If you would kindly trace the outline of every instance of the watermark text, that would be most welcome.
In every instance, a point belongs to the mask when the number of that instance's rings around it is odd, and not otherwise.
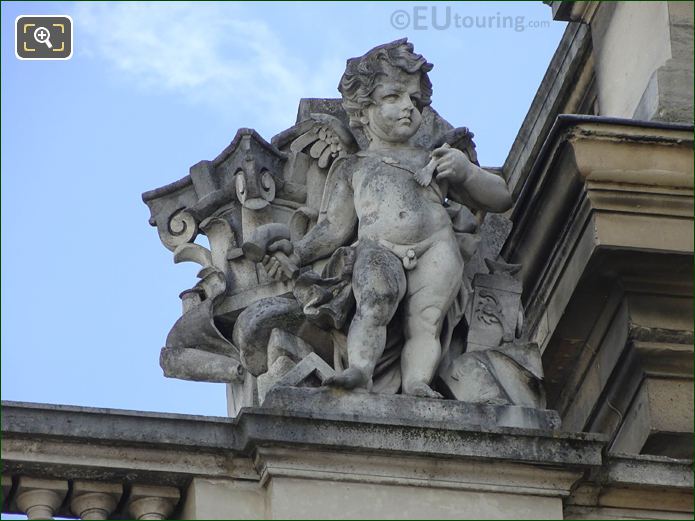
[[[499,12],[488,15],[464,15],[453,10],[451,6],[433,5],[429,6],[420,5],[407,9],[401,9],[393,11],[390,16],[390,23],[395,29],[402,30],[408,29],[417,30],[482,29],[512,30],[516,32],[522,32],[529,29],[549,28],[551,23],[549,20],[529,20],[523,15],[506,15]]]

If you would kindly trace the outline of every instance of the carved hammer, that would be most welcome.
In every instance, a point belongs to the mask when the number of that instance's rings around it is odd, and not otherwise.
[[[261,262],[268,253],[268,247],[279,240],[290,240],[290,232],[287,225],[280,223],[271,223],[258,226],[251,234],[249,238],[242,245],[242,250],[247,258],[255,262]],[[272,253],[280,264],[281,268],[289,277],[294,278],[298,274],[299,268],[289,258],[284,252],[278,250]]]

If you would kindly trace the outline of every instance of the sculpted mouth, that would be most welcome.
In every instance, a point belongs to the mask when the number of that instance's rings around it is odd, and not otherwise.
[[[403,117],[405,118],[401,118],[397,121],[399,121],[399,123],[411,124],[412,122],[411,118],[407,117]]]

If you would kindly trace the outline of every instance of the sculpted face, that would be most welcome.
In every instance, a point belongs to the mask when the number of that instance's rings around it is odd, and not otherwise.
[[[420,73],[409,74],[399,69],[392,69],[382,80],[372,94],[373,104],[365,109],[365,123],[371,134],[379,140],[389,143],[403,143],[409,140],[417,131],[422,121],[422,116],[417,107],[420,99]]]

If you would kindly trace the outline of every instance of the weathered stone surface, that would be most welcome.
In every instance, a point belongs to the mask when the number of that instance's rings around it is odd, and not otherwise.
[[[271,366],[269,371],[259,377],[258,387],[259,391],[259,403],[263,404],[267,391],[273,387],[288,387],[319,386],[327,378],[335,375],[335,371],[315,353],[309,352],[296,363],[291,356],[279,356]],[[274,338],[287,336],[285,332],[277,335],[271,335],[271,345]]]
[[[500,405],[514,405],[539,409],[546,409],[545,392],[543,386],[543,369],[538,345],[529,341],[523,333],[523,309],[521,305],[522,285],[515,275],[522,266],[484,259],[490,273],[477,273],[473,280],[471,297],[466,309],[466,319],[468,330],[464,354],[450,351],[448,360],[439,368],[439,379],[448,396],[467,402]]]
[[[467,352],[454,359],[450,366],[440,371],[440,378],[446,390],[458,400],[466,402],[500,405],[510,405],[534,408],[541,410],[545,409],[545,393],[539,373],[542,374],[540,351],[537,344],[517,341],[496,347]]]
[[[314,353],[310,353],[297,364],[294,368],[289,371],[279,380],[274,384],[278,387],[300,387],[303,382],[309,377],[314,376],[320,382],[334,375],[335,371],[324,361],[320,357]]]
[[[54,514],[60,506],[68,492],[68,482],[64,480],[48,479],[23,476],[19,478],[14,500],[16,507],[20,512],[26,514],[28,519],[52,519]]]
[[[127,504],[128,513],[135,519],[140,520],[158,520],[169,519],[180,498],[180,493],[177,488],[160,486],[134,484],[131,489]]]
[[[202,457],[223,454],[248,455],[255,445],[272,442],[313,447],[374,450],[415,454],[425,451],[441,457],[453,456],[547,462],[564,461],[573,465],[599,465],[604,438],[596,435],[494,427],[483,429],[443,415],[437,425],[406,417],[397,421],[366,419],[354,414],[336,414],[336,410],[317,413],[291,412],[267,406],[247,409],[236,419],[38,404],[4,401],[2,421],[4,473],[28,469],[35,463],[40,465],[41,446],[55,449],[48,435],[66,444],[59,463],[50,465],[72,471],[75,478],[85,478],[77,469],[91,466],[91,462],[74,460],[74,450],[88,450],[103,457],[110,452],[115,460],[104,465],[111,468],[119,458],[133,459],[130,469],[152,476],[158,474],[148,468],[152,463],[135,464],[141,456],[128,458],[126,454],[114,453],[107,445],[113,443],[126,447],[161,451],[159,456],[167,467],[180,459],[177,452],[196,453]],[[162,474],[156,482],[160,484],[186,483],[181,478],[192,473],[211,476],[230,471],[211,459],[205,472],[204,465],[183,467]],[[356,403],[363,394],[327,389],[282,389],[302,393],[334,393]],[[425,400],[422,413],[428,409],[443,411],[443,400]],[[45,440],[34,450],[28,450],[23,441],[32,442],[40,438]],[[386,396],[388,400],[420,401],[400,396]],[[451,406],[465,408],[466,404],[450,401]]]
[[[73,514],[84,520],[89,519],[102,520],[109,519],[111,515],[115,510],[121,498],[123,491],[123,486],[119,483],[108,483],[89,481],[78,481],[73,482],[70,504],[70,508]]]
[[[406,400],[418,405],[427,421],[407,413],[395,421],[392,412],[378,420],[355,414],[337,414],[335,410],[306,413],[270,408],[245,409],[234,421],[230,419],[3,402],[2,431],[3,475],[44,475],[67,484],[67,479],[97,481],[103,484],[132,484],[130,501],[112,516],[164,515],[190,484],[182,510],[182,517],[268,518],[289,516],[292,511],[283,498],[288,490],[333,498],[337,482],[345,488],[346,495],[326,511],[336,514],[369,489],[369,497],[384,499],[386,506],[410,489],[413,501],[403,515],[421,512],[414,499],[430,501],[434,512],[450,518],[454,511],[437,505],[442,501],[455,501],[459,508],[477,508],[487,504],[490,512],[506,512],[505,517],[514,517],[510,508],[532,508],[526,498],[533,497],[557,517],[561,499],[585,470],[600,467],[605,440],[597,436],[517,428],[471,426],[454,415],[442,414],[443,400],[426,400],[400,396],[386,396],[387,400]],[[280,388],[304,392],[332,392],[353,399],[361,395],[338,390]],[[429,405],[441,421],[431,421],[433,414],[423,412]],[[294,487],[300,477],[306,487]],[[392,497],[388,490],[402,491]],[[454,408],[466,405],[451,401]],[[392,517],[379,509],[379,516]]]
[[[181,519],[268,519],[266,504],[266,491],[257,481],[225,479],[215,479],[194,477],[186,492],[186,499],[181,514]]]
[[[143,195],[176,260],[201,263],[200,283],[183,293],[184,313],[171,331],[160,361],[167,376],[212,381],[230,381],[228,360],[211,356],[211,352],[239,360],[246,371],[257,378],[261,400],[268,387],[308,354],[284,353],[269,343],[272,330],[287,335],[285,344],[301,344],[332,366],[334,374],[313,384],[433,398],[442,396],[434,387],[437,370],[449,352],[455,328],[461,323],[470,286],[463,273],[464,263],[475,255],[485,212],[504,212],[511,206],[511,194],[499,170],[493,172],[480,168],[472,133],[466,127],[454,128],[430,107],[432,87],[427,73],[433,68],[405,39],[379,46],[348,62],[339,86],[342,99],[302,99],[296,125],[274,137],[270,145],[251,130],[242,129],[227,149],[214,161],[201,161],[190,170],[192,189],[185,181]],[[483,249],[496,259],[509,223],[489,218]],[[229,410],[254,405],[256,393],[240,392],[241,381],[230,383],[230,393],[243,399]],[[192,242],[199,231],[207,236],[210,249]],[[255,267],[256,280],[247,269]],[[195,357],[195,349],[207,352]],[[254,384],[250,376],[243,385]],[[272,286],[272,281],[290,283]]]
[[[512,227],[512,222],[502,214],[487,213],[480,227],[480,241],[472,258],[467,261],[464,270],[465,276],[472,280],[476,273],[488,273],[489,269],[485,263],[485,259],[497,260],[507,237]]]
[[[617,454],[613,453],[607,455],[602,468],[579,482],[573,492],[566,500],[565,518],[588,519],[691,519],[693,510],[693,483],[692,460],[676,459],[658,456]]]
[[[393,518],[396,511],[399,518],[435,517],[439,519],[458,518],[494,519],[499,518],[561,518],[561,498],[568,495],[569,490],[580,474],[576,472],[515,463],[480,464],[480,462],[406,456],[396,458],[375,454],[366,457],[359,453],[340,453],[324,451],[297,451],[280,447],[261,447],[256,458],[256,464],[267,492],[268,516],[274,517],[284,514],[301,518]],[[306,493],[316,499],[309,504],[290,500]],[[537,504],[527,501],[532,496]]]
[[[502,253],[511,262],[523,262],[521,273],[524,284],[528,329],[542,351],[549,407],[558,409],[565,429],[603,432],[614,438],[616,450],[687,457],[692,449],[692,432],[666,432],[658,426],[664,419],[660,414],[646,415],[644,396],[638,396],[641,383],[652,374],[661,374],[663,387],[673,389],[669,397],[685,405],[691,398],[682,391],[692,386],[692,339],[693,335],[692,274],[692,126],[580,116],[562,116],[546,141],[545,153],[538,160],[530,186],[516,204],[513,229]],[[667,405],[658,409],[669,411],[676,409]]]
[[[522,265],[511,265],[486,259],[486,263],[490,269],[491,274],[477,274],[473,280],[473,290],[472,301],[468,315],[469,329],[467,340],[467,350],[472,351],[497,347],[504,343],[510,343],[521,334],[521,300],[522,284],[515,277]]]
[[[292,153],[307,151],[324,168],[335,161],[328,172],[317,224],[289,242],[263,246],[257,260],[265,253],[272,259],[265,267],[274,278],[286,271],[282,266],[288,257],[295,265],[310,265],[318,261],[326,263],[320,276],[307,273],[299,277],[294,292],[307,318],[325,329],[341,330],[356,297],[356,309],[344,344],[334,344],[336,369],[343,369],[323,383],[347,389],[386,389],[416,396],[438,397],[439,393],[430,388],[442,350],[446,353],[453,329],[461,319],[465,288],[462,279],[463,259],[472,255],[476,222],[467,206],[501,212],[510,202],[505,183],[497,176],[479,168],[471,132],[441,124],[435,112],[428,111],[430,86],[427,72],[432,68],[404,39],[374,48],[363,56],[349,60],[339,88],[350,129],[337,116],[335,105],[312,100],[305,103],[328,111],[321,121],[315,113],[300,114],[297,133],[287,131],[273,141],[279,147],[289,142]],[[359,91],[374,84],[380,89],[413,90],[413,96],[392,106],[375,89],[371,102],[366,104]],[[358,128],[366,142],[354,133],[361,150],[347,154],[349,137]],[[356,230],[360,240],[356,248],[340,248],[351,243]],[[400,303],[406,311],[392,321]],[[305,125],[313,120],[322,124],[313,130]],[[365,214],[367,208],[379,209]]]
[[[239,360],[231,357],[194,348],[162,348],[160,355],[160,366],[164,369],[164,376],[186,380],[217,382],[235,382],[243,380],[244,370]]]
[[[693,419],[693,386],[691,380],[647,376],[643,381],[627,411],[612,447],[615,452],[631,454],[658,454],[677,458],[692,459],[693,455],[692,433]]]
[[[454,400],[420,399],[398,395],[385,395],[358,393],[350,393],[335,389],[319,389],[288,387],[276,387],[267,394],[264,403],[264,407],[298,413],[315,414],[319,417],[327,415],[336,418],[343,416],[364,418],[365,420],[401,422],[417,422],[422,424],[435,425],[444,423],[449,425],[456,424],[463,427],[488,429],[498,427],[515,427],[529,429],[556,430],[560,425],[559,417],[555,411],[534,409],[527,407],[490,405],[461,402]]]

